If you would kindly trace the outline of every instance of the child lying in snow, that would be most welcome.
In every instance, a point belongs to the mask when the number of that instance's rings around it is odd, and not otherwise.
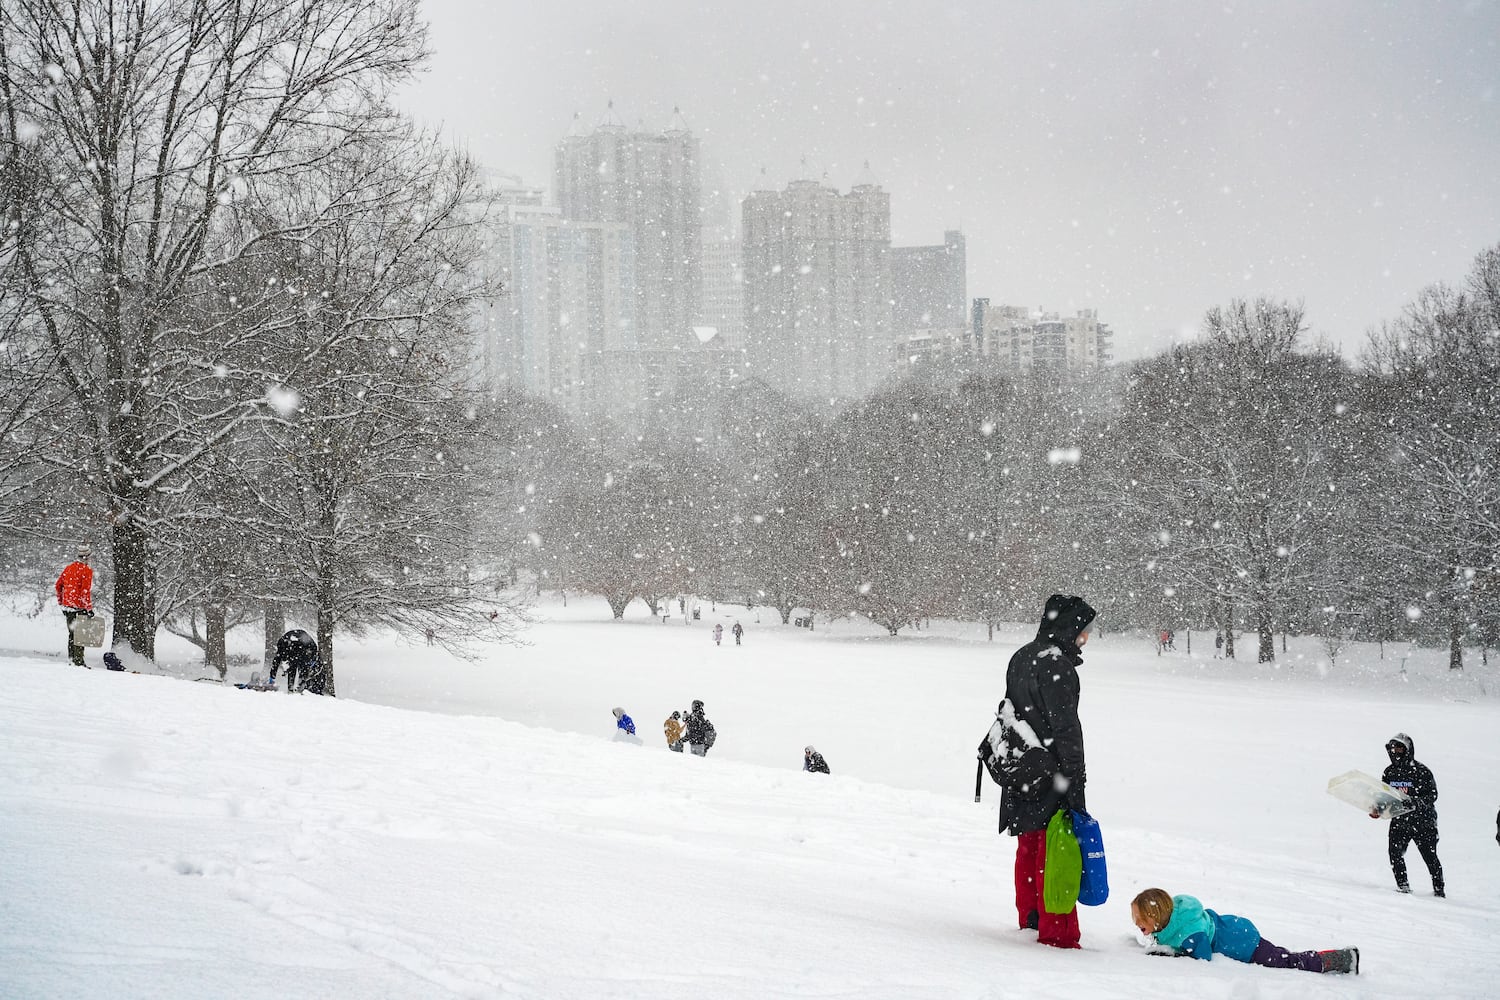
[[[1140,893],[1131,903],[1132,919],[1138,929],[1155,943],[1147,951],[1153,954],[1186,956],[1209,961],[1215,952],[1237,961],[1275,968],[1291,968],[1320,973],[1358,973],[1359,949],[1349,948],[1318,951],[1290,952],[1267,941],[1248,919],[1207,910],[1195,897],[1185,895],[1169,896],[1163,889],[1151,888]]]

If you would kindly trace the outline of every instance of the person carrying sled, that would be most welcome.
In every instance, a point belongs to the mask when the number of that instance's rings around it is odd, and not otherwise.
[[[82,544],[77,547],[77,558],[64,567],[55,583],[56,599],[64,615],[68,632],[67,655],[73,665],[86,666],[84,659],[84,647],[76,642],[73,631],[74,622],[80,617],[93,617],[92,595],[93,571],[89,563],[91,551],[88,545]]]
[[[731,631],[734,637],[736,646],[741,645],[741,640],[744,633],[744,629],[740,622],[736,621],[733,625]]]
[[[1382,775],[1382,781],[1403,795],[1413,806],[1412,810],[1393,817],[1388,832],[1388,856],[1398,891],[1410,894],[1405,855],[1408,847],[1414,840],[1431,877],[1435,897],[1445,897],[1444,876],[1436,848],[1438,839],[1437,816],[1435,805],[1438,793],[1434,777],[1429,769],[1415,759],[1413,739],[1405,733],[1397,733],[1385,746],[1390,763]],[[1379,818],[1380,812],[1371,812],[1372,818]]]
[[[1318,973],[1359,974],[1359,952],[1356,947],[1314,951],[1291,952],[1267,941],[1249,919],[1205,909],[1199,900],[1189,895],[1172,896],[1160,888],[1150,888],[1137,895],[1131,905],[1131,917],[1138,930],[1153,942],[1148,948],[1150,954],[1182,956],[1208,961],[1217,953],[1236,961],[1272,968],[1289,968]]]
[[[705,756],[716,740],[716,730],[704,714],[704,706],[702,700],[693,700],[691,709],[686,717],[686,741],[692,754],[700,757]]]
[[[293,629],[284,634],[277,644],[268,682],[270,686],[275,687],[278,671],[284,669],[288,694],[299,690],[297,679],[301,679],[300,690],[323,696],[326,688],[326,673],[320,661],[318,645],[312,635],[301,629]]]
[[[1005,699],[1010,703],[1018,726],[1028,726],[1028,741],[1044,748],[1051,779],[1003,788],[999,817],[1000,831],[1018,838],[1014,865],[1015,903],[1020,927],[1039,930],[1039,943],[1066,949],[1079,949],[1080,931],[1076,907],[1062,914],[1048,913],[1043,903],[1047,823],[1060,808],[1084,811],[1086,774],[1083,737],[1078,712],[1080,685],[1076,670],[1096,611],[1080,597],[1056,593],[1047,599],[1041,624],[1034,640],[1017,650],[1007,665]]]
[[[674,711],[671,717],[664,721],[664,732],[669,750],[679,753],[683,752],[684,746],[683,740],[685,729],[680,711]]]
[[[804,750],[804,771],[814,773],[831,774],[830,770],[822,754],[811,745],[807,745]]]

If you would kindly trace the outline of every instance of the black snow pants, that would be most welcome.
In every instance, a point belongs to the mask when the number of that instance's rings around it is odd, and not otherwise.
[[[1400,817],[1392,820],[1388,833],[1389,861],[1398,886],[1408,886],[1407,869],[1404,856],[1410,844],[1414,841],[1431,876],[1434,892],[1441,893],[1445,891],[1442,867],[1436,851],[1438,832],[1435,820],[1426,818],[1414,819]]]

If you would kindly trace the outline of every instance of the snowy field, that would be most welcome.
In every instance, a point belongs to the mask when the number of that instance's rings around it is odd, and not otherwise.
[[[974,750],[1002,693],[1005,658],[1032,630],[1016,627],[987,644],[981,627],[949,624],[892,639],[856,621],[804,630],[772,624],[775,615],[721,607],[690,626],[647,619],[639,603],[617,624],[600,598],[544,603],[523,647],[496,647],[475,663],[397,636],[339,646],[337,701],[200,684],[196,650],[163,640],[164,676],[85,671],[64,663],[59,614],[0,616],[0,998],[696,998],[1121,998],[1493,997],[1500,956],[1500,851],[1493,828],[1500,794],[1500,670],[1477,665],[1451,678],[1435,650],[1378,660],[1374,647],[1356,646],[1332,669],[1316,641],[1292,639],[1289,660],[1274,668],[1210,660],[1211,635],[1160,658],[1143,637],[1108,633],[1089,644],[1081,673],[1091,809],[1104,826],[1114,894],[1104,907],[1082,910],[1083,952],[1055,953],[1015,927],[1010,884],[1014,841],[995,834],[998,788],[973,803]],[[1144,956],[1136,941],[1127,901],[1152,884],[1254,920],[1269,940],[1294,949],[1359,946],[1364,970],[1357,979]],[[1415,848],[1409,856],[1415,895],[1393,892],[1382,825],[1324,794],[1327,777],[1355,767],[1379,774],[1385,739],[1402,729],[1436,775],[1448,900],[1434,899]],[[665,751],[660,721],[701,698],[720,736],[707,760]],[[611,742],[615,704],[637,719],[646,747]],[[801,748],[811,742],[827,757],[832,777],[801,773]],[[231,647],[248,655],[259,637],[247,630]],[[726,633],[735,619],[749,629],[741,648]],[[708,629],[725,624],[725,646],[714,648]]]

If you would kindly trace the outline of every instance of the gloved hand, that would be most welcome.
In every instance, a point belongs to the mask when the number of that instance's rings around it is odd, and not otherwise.
[[[81,612],[88,617],[91,618],[95,617],[95,612],[91,609],[85,609]]]
[[[1156,943],[1152,943],[1147,946],[1145,950],[1148,955],[1164,957],[1177,957],[1177,951],[1169,946]]]

